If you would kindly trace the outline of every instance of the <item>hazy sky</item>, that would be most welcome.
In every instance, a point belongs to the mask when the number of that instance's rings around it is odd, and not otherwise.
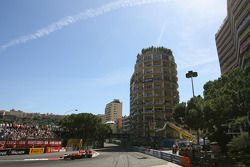
[[[70,0],[43,0],[39,1],[29,0],[0,0],[0,109],[9,110],[13,108],[29,112],[53,113],[58,114],[71,113],[71,110],[76,109],[80,112],[90,112],[96,114],[104,113],[105,105],[114,99],[120,99],[123,103],[123,115],[129,115],[129,81],[133,72],[137,54],[144,48],[152,46],[163,46],[172,50],[177,64],[178,72],[180,100],[185,102],[192,96],[191,81],[185,78],[185,73],[190,70],[198,71],[199,76],[194,80],[195,88],[195,94],[202,94],[204,85],[207,81],[217,79],[220,75],[220,70],[215,42],[215,36],[226,15],[226,0],[106,0]]]

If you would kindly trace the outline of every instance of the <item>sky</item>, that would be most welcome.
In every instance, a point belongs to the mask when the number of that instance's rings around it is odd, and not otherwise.
[[[74,0],[45,0],[41,1],[27,0],[0,0],[0,109],[7,110],[14,109],[29,112],[34,112],[60,114],[70,114],[74,112],[86,112],[96,114],[104,114],[105,106],[114,99],[119,99],[123,104],[123,115],[129,115],[129,108],[130,78],[133,72],[137,54],[144,48],[152,46],[163,46],[172,50],[177,66],[180,101],[187,101],[192,97],[191,82],[184,74],[191,70],[198,72],[198,77],[194,79],[195,95],[203,95],[203,86],[207,81],[217,79],[221,75],[215,41],[215,35],[226,16],[226,0],[191,0],[187,1],[179,0]]]

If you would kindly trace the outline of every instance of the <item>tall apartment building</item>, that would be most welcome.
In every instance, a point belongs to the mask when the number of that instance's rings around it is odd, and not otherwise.
[[[106,122],[111,121],[112,121],[116,122],[117,126],[118,129],[122,128],[122,104],[118,99],[114,99],[114,100],[106,105],[105,112],[105,118]]]
[[[161,47],[155,48],[156,47],[151,47],[146,49],[142,49],[141,54],[138,54],[133,74],[130,81],[130,109],[131,127],[132,133],[139,137],[144,137],[155,136],[155,128],[163,128],[165,121],[169,119],[171,115],[173,106],[179,102],[179,97],[177,79],[177,67],[171,50],[166,48]]]
[[[250,67],[250,33],[250,0],[227,0],[227,16],[224,20],[222,25],[218,31],[215,36],[216,40],[217,49],[220,65],[222,75],[226,73],[235,67],[239,67],[245,69]]]
[[[130,129],[130,117],[128,116],[124,116],[122,119],[122,133],[129,133]]]

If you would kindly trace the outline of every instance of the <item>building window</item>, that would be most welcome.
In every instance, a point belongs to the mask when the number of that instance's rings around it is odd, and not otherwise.
[[[146,85],[144,86],[144,90],[148,90],[152,89],[152,85],[150,84],[151,85]]]
[[[153,56],[153,60],[161,60],[161,55],[159,54],[157,54]]]
[[[161,61],[155,61],[153,62],[154,66],[160,66],[161,65]]]
[[[152,70],[150,69],[151,70],[146,70],[145,69],[144,74],[152,74]]]
[[[145,56],[144,57],[144,61],[152,60],[152,55],[147,55]]]

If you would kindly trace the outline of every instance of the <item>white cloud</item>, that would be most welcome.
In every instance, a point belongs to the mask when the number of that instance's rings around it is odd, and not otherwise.
[[[63,18],[47,26],[38,30],[33,33],[23,36],[19,37],[4,44],[0,46],[0,53],[4,50],[10,47],[20,44],[46,36],[67,26],[81,20],[85,20],[90,18],[99,16],[109,12],[123,8],[136,6],[153,3],[167,1],[165,0],[117,0],[119,1],[114,1],[104,5],[97,8],[89,9],[83,12],[70,16]]]
[[[158,38],[157,42],[157,46],[159,46],[161,42],[165,32],[166,28],[166,23],[165,21],[161,28],[161,31]]]

